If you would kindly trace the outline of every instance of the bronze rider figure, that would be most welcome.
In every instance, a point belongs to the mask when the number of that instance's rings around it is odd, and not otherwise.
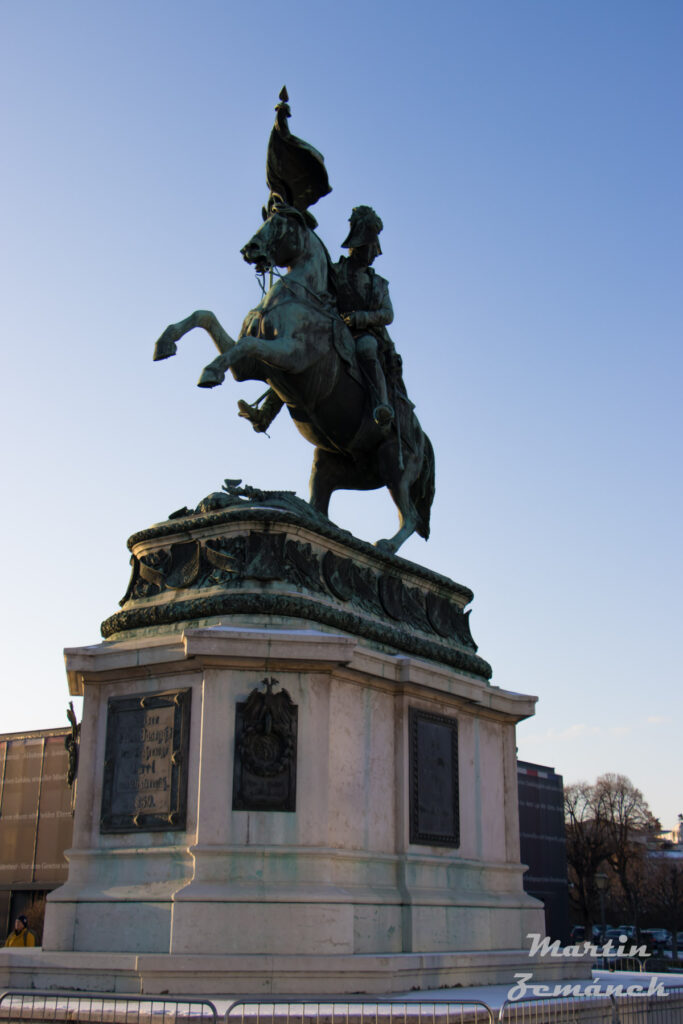
[[[359,366],[367,381],[372,395],[374,420],[380,427],[389,428],[394,418],[394,410],[388,396],[387,377],[392,385],[405,392],[401,372],[401,361],[385,328],[393,321],[393,310],[389,294],[388,282],[372,269],[372,264],[381,251],[379,235],[383,228],[383,222],[370,206],[360,206],[353,209],[350,219],[350,230],[341,247],[348,249],[348,257],[342,256],[334,266],[336,282],[338,311],[353,334]],[[262,405],[251,405],[243,400],[238,401],[239,415],[250,420],[256,432],[265,432],[278,414],[284,402],[270,389],[264,397]]]

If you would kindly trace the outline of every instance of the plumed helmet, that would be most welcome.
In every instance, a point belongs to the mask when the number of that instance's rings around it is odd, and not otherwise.
[[[377,255],[381,255],[381,249],[378,236],[383,229],[383,224],[381,219],[371,207],[363,205],[353,208],[350,219],[350,230],[346,238],[341,244],[341,248],[357,248],[364,245],[375,245]]]

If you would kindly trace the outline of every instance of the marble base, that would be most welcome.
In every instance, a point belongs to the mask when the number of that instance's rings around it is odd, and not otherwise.
[[[314,955],[388,954],[524,948],[528,932],[542,932],[543,908],[523,891],[519,847],[514,725],[533,710],[533,699],[497,689],[449,668],[368,649],[351,637],[308,630],[252,630],[212,625],[169,637],[148,637],[68,651],[67,662],[72,693],[85,694],[79,784],[68,882],[49,895],[43,942],[46,950],[120,953]],[[191,690],[186,827],[181,831],[102,833],[100,821],[109,699]],[[299,709],[296,812],[232,810],[235,708],[265,676],[278,679]],[[457,721],[461,836],[458,848],[410,842],[409,710],[420,709]]]
[[[408,992],[414,999],[416,992],[456,986],[514,984],[514,974],[533,972],[534,984],[590,977],[590,964],[575,960],[532,960],[521,950],[419,954],[298,956],[256,955],[151,955],[79,953],[53,953],[37,950],[5,950],[0,958],[0,988],[64,989],[85,991],[155,995],[164,994],[228,999],[246,995],[254,997],[313,995],[327,996],[365,994],[379,997]]]
[[[68,965],[70,986],[145,986],[145,991],[206,992],[392,992],[418,987],[505,981],[527,966],[528,934],[543,932],[543,906],[523,891],[519,846],[515,725],[534,712],[535,698],[489,685],[490,666],[477,655],[464,608],[472,593],[454,583],[284,510],[253,506],[232,495],[229,507],[186,514],[130,538],[134,572],[120,611],[103,625],[106,642],[65,652],[70,693],[84,696],[73,842],[67,883],[48,896],[42,951],[27,960],[3,958],[2,970],[34,972],[32,985],[45,984]],[[295,759],[285,742],[290,803],[245,810],[238,792],[246,760],[243,710],[269,689],[287,693],[296,709]],[[127,765],[138,764],[140,747],[116,724],[162,706],[156,724],[184,722],[166,754],[149,746],[150,765],[138,766],[131,788]],[[277,714],[269,704],[254,750],[284,742]],[[148,769],[153,782],[183,796],[151,820]],[[133,794],[134,810],[121,818],[115,792]],[[256,768],[256,789],[274,776]],[[285,781],[277,754],[277,785]]]

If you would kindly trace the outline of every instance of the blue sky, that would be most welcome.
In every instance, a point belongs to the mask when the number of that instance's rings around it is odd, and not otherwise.
[[[519,728],[519,757],[552,765],[570,782],[611,770],[628,774],[669,828],[682,808],[676,771],[681,731],[681,289],[683,220],[680,183],[683,8],[677,1],[368,3],[91,2],[6,0],[0,5],[0,81],[3,95],[0,176],[2,339],[4,701],[2,731],[66,724],[62,647],[98,641],[100,622],[114,611],[128,581],[126,536],[217,489],[225,476],[306,495],[312,452],[282,416],[267,440],[236,417],[236,400],[259,395],[258,383],[201,391],[194,383],[214,350],[203,333],[187,337],[176,360],[152,364],[152,344],[163,328],[197,308],[212,308],[232,334],[258,298],[257,282],[238,252],[260,224],[266,142],[279,89],[287,82],[295,132],[323,151],[334,191],[314,208],[324,241],[338,253],[352,205],[373,204],[385,223],[378,271],[389,279],[396,316],[391,333],[404,360],[407,387],[437,453],[437,489],[430,542],[411,539],[401,553],[473,588],[472,630],[498,686],[539,695],[537,717]],[[335,495],[331,518],[372,542],[394,531],[395,513],[386,493]]]

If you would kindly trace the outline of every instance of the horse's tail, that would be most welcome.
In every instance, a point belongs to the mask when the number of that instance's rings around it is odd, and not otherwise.
[[[418,520],[415,531],[426,540],[430,537],[430,514],[435,492],[435,462],[432,444],[428,436],[424,433],[424,446],[422,462],[419,475],[411,486],[410,495],[418,516]]]

